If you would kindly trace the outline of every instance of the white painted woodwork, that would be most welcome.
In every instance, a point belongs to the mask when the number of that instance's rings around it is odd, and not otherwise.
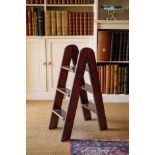
[[[71,39],[73,40],[67,39],[47,39],[46,45],[47,47],[47,65],[50,61],[52,64],[50,67],[48,64],[47,69],[47,90],[50,91],[51,91],[57,87],[57,83],[59,75],[62,59],[64,52],[65,47],[69,45],[70,44],[74,44],[78,46],[79,50],[80,50],[85,47],[89,47],[94,49],[94,40],[86,39]],[[69,76],[67,82],[68,87],[70,88],[72,87],[72,83],[74,76],[74,74],[73,73],[69,73]]]
[[[98,20],[96,21],[98,25],[98,29],[129,29],[129,21],[127,20]]]
[[[26,86],[27,92],[34,92],[46,91],[46,65],[44,65],[44,62],[46,62],[45,51],[45,40],[43,39],[27,39],[26,48],[27,48],[26,51],[27,51],[26,54]]]
[[[124,20],[120,21],[118,20],[112,21],[98,20],[98,1],[94,0],[94,4],[66,5],[49,5],[45,3],[43,4],[27,4],[26,7],[33,6],[38,6],[44,9],[45,13],[48,8],[53,8],[61,10],[68,9],[73,12],[76,8],[76,11],[85,11],[85,10],[94,12],[94,35],[90,36],[27,36],[26,39],[27,42],[26,47],[27,47],[26,52],[26,63],[27,61],[26,68],[26,88],[27,92],[26,97],[29,100],[53,100],[55,95],[55,88],[56,88],[63,54],[65,46],[72,44],[76,44],[80,50],[84,47],[89,47],[93,49],[96,56],[97,46],[97,29],[129,29],[129,20]],[[129,95],[120,94],[118,95],[103,94],[103,102],[129,102]],[[67,83],[71,89],[74,76],[74,73],[69,73],[69,77]],[[90,83],[89,76],[86,72],[85,74],[85,78],[88,83]],[[88,94],[90,99],[92,99],[92,95]],[[43,65],[45,61],[48,65]]]

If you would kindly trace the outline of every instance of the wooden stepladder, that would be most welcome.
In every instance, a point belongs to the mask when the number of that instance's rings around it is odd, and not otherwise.
[[[97,114],[99,126],[100,130],[104,130],[107,129],[107,124],[104,107],[102,98],[102,94],[101,94],[99,81],[94,52],[92,49],[88,48],[84,48],[80,51],[80,55],[77,46],[73,45],[68,45],[65,49],[60,72],[57,88],[53,107],[49,127],[49,129],[52,129],[57,128],[59,117],[61,118],[65,121],[63,129],[61,141],[62,141],[70,140],[72,130],[76,111],[79,98],[80,96],[84,118],[85,120],[89,120],[91,119],[91,115],[90,111],[94,112]],[[73,83],[72,90],[71,90],[66,87],[66,83],[69,71],[76,73],[74,79]],[[64,94],[70,97],[69,104],[67,112],[66,112],[61,108]],[[85,83],[84,78],[84,74],[85,70],[89,72],[90,76],[91,85]],[[92,103],[88,101],[87,92],[93,93],[95,104]],[[73,65],[74,66],[70,66],[71,61],[72,59]]]

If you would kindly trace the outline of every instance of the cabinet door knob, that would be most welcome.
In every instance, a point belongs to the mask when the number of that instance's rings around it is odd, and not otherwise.
[[[48,65],[52,65],[51,61],[50,63],[49,61]]]
[[[46,65],[48,63],[44,62],[43,65]]]

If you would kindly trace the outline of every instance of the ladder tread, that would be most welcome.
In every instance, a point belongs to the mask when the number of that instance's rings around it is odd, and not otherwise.
[[[51,111],[63,120],[67,119],[66,118],[66,111],[65,111],[62,109],[54,109]]]
[[[81,86],[81,89],[85,90],[91,93],[93,93],[93,90],[91,85],[86,83],[85,84]]]
[[[61,68],[75,73],[75,66],[61,66]]]
[[[83,107],[95,113],[97,113],[96,106],[96,105],[90,102],[86,103],[81,105],[83,106]]]
[[[77,66],[61,66],[61,68],[72,72],[75,73],[76,67]],[[85,71],[89,72],[89,68],[88,65],[86,65],[85,70]]]
[[[57,88],[58,91],[69,97],[70,97],[71,91],[70,89],[66,88]]]

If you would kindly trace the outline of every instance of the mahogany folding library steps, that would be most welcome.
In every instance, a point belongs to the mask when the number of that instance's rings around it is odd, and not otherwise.
[[[80,96],[84,118],[85,120],[89,120],[91,119],[91,115],[90,111],[91,111],[97,114],[98,121],[99,127],[100,130],[104,130],[107,129],[107,123],[104,108],[101,91],[100,90],[100,86],[98,76],[94,52],[92,49],[88,48],[84,48],[79,52],[78,47],[74,45],[70,45],[65,48],[65,49],[61,68],[57,87],[55,97],[54,103],[52,111],[51,118],[49,126],[49,129],[52,129],[57,128],[58,123],[58,119],[60,118],[65,121],[64,124],[61,140],[62,141],[70,140],[72,130],[76,111],[79,98]],[[71,90],[66,87],[66,83],[69,71],[74,72],[75,74],[73,83],[72,90]],[[66,95],[70,97],[69,104],[67,112],[66,112],[61,108],[63,100],[64,95]],[[85,83],[84,76],[84,72],[88,70],[90,77],[91,85]],[[94,98],[95,104],[92,103],[88,101],[88,99],[87,92],[92,93]],[[71,61],[72,59],[73,65],[74,66],[70,66]]]

